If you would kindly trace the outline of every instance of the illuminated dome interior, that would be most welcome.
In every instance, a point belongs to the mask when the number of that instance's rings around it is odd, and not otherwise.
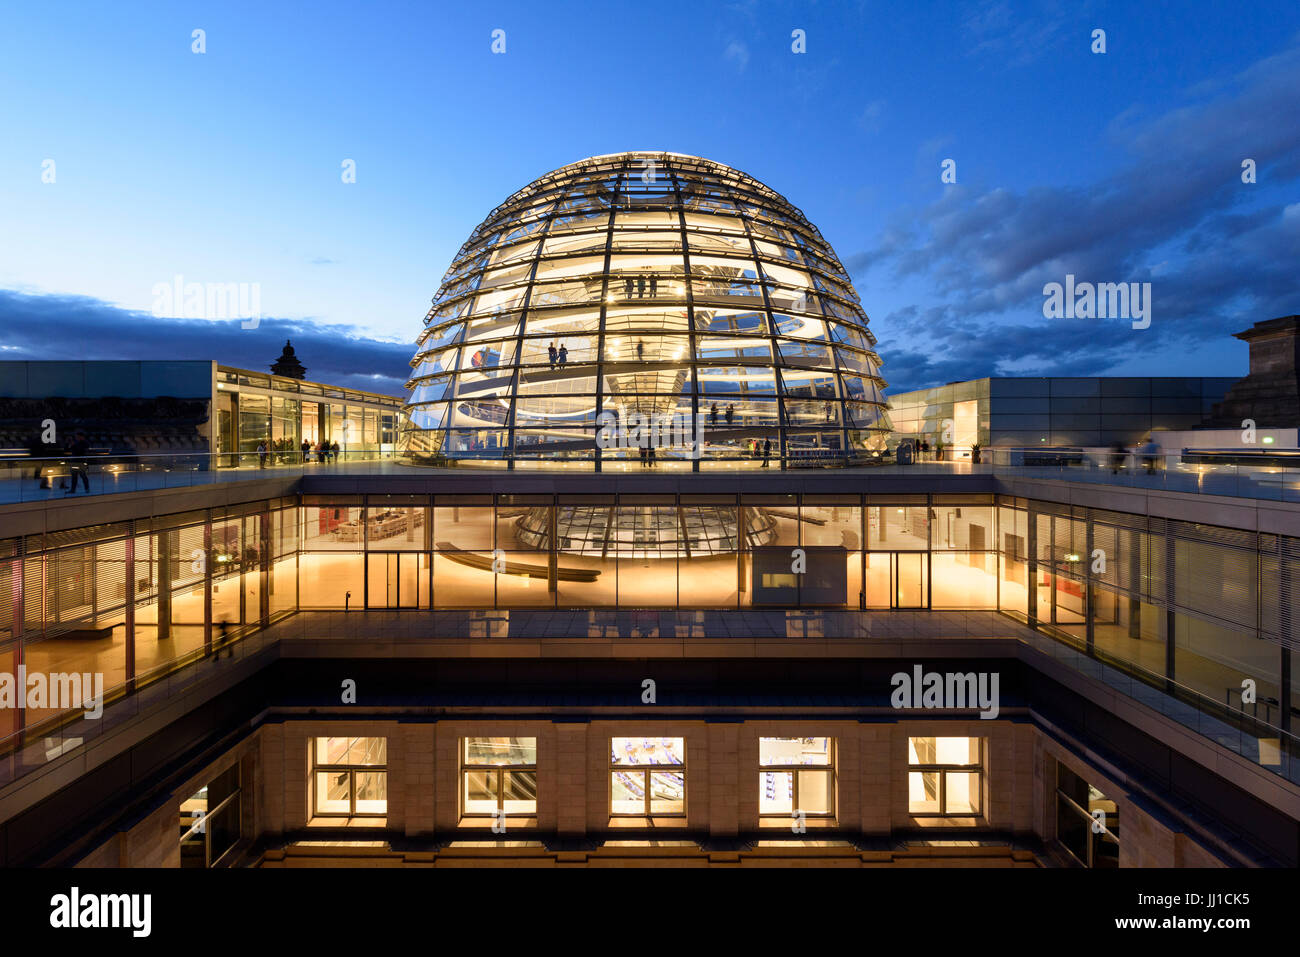
[[[673,153],[635,152],[590,158],[549,173],[509,197],[474,230],[447,272],[417,342],[401,449],[413,461],[471,460],[487,465],[642,468],[642,450],[653,446],[655,468],[760,467],[765,448],[773,464],[841,464],[882,450],[888,426],[874,339],[856,293],[833,250],[796,207],[753,178],[718,163]]]

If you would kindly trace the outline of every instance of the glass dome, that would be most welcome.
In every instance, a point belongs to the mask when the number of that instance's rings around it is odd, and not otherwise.
[[[782,196],[740,171],[706,160],[674,153],[632,152],[590,158],[547,174],[509,197],[474,230],[447,272],[417,341],[400,449],[409,460],[433,463],[461,460],[526,467],[705,469],[848,463],[878,454],[890,427],[869,323],[844,268],[816,228]]]

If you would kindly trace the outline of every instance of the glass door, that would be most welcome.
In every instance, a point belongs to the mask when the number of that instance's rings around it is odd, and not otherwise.
[[[928,589],[928,554],[921,552],[896,552],[893,557],[891,581],[891,592],[892,608],[926,608]]]

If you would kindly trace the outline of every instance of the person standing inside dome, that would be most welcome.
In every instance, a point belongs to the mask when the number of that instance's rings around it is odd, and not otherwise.
[[[549,362],[551,370],[554,370],[557,362],[558,353],[554,342],[552,341],[549,346],[548,351]]]
[[[564,368],[567,362],[568,352],[567,347],[561,342],[558,352],[558,364],[560,368]]]

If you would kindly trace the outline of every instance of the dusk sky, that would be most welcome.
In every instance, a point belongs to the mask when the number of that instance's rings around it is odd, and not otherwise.
[[[210,358],[236,366],[266,368],[290,336],[311,378],[401,395],[414,339],[447,265],[474,227],[508,195],[549,170],[598,153],[661,149],[706,157],[750,173],[798,205],[839,253],[870,317],[891,392],[986,375],[1244,375],[1247,351],[1230,333],[1300,309],[1300,9],[1292,2],[894,4],[890,3],[267,3],[50,3],[9,4],[0,36],[0,359]],[[1070,274],[1082,282],[1151,282],[1152,325],[1141,330],[1120,319],[1044,319],[1042,286]],[[258,283],[263,318],[255,330],[234,319],[156,318],[154,286],[183,281]],[[956,184],[940,182],[944,159],[956,161]],[[806,32],[806,53],[791,52],[793,30]],[[1105,53],[1092,53],[1094,29],[1105,30]],[[506,52],[491,52],[495,29],[505,30]],[[1256,183],[1242,182],[1245,159],[1254,160]],[[356,183],[343,183],[344,161],[355,161]],[[193,52],[193,30],[204,30],[205,53]]]

